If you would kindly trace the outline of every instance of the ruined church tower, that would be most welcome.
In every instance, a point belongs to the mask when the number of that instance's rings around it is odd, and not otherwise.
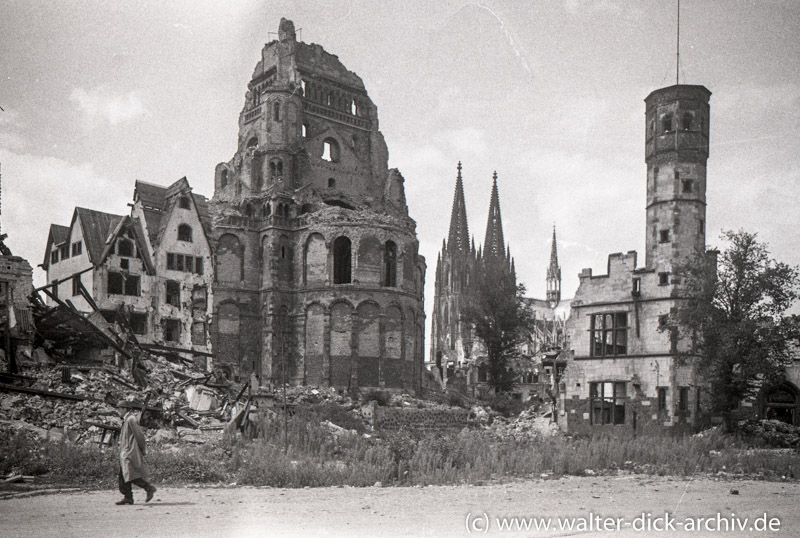
[[[211,209],[214,230],[215,268],[214,321],[212,332],[216,362],[238,378],[255,373],[263,384],[284,382],[352,389],[358,387],[395,387],[418,391],[422,376],[424,329],[423,297],[425,261],[418,253],[415,221],[408,215],[402,174],[388,167],[388,150],[378,126],[377,108],[369,97],[361,79],[319,45],[298,42],[292,21],[281,19],[278,38],[264,45],[245,94],[235,154],[229,161],[217,164]]]

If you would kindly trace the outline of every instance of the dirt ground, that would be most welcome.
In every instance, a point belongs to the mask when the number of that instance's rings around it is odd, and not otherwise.
[[[677,536],[760,536],[771,535],[798,536],[800,525],[800,484],[792,482],[729,481],[706,478],[688,479],[636,476],[615,477],[575,477],[552,480],[532,480],[503,485],[390,488],[314,488],[310,489],[173,487],[161,487],[152,502],[144,505],[144,492],[135,488],[136,505],[119,507],[113,503],[121,496],[115,491],[71,492],[0,499],[0,535],[12,537],[177,536],[227,537],[284,536],[466,536],[472,534],[524,536]],[[546,525],[549,517],[550,530],[536,529],[536,524]],[[502,517],[520,518],[503,522]]]

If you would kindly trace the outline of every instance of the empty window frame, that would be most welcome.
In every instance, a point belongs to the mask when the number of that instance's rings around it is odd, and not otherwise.
[[[191,226],[187,224],[180,224],[177,231],[178,235],[178,240],[186,242],[192,242],[192,235],[193,231]]]
[[[277,181],[283,179],[283,163],[281,159],[272,159],[269,164],[270,170],[270,176],[273,181]]]
[[[689,395],[689,387],[678,387],[678,412],[682,414],[688,414],[689,408],[689,401],[688,403]]]
[[[130,296],[139,296],[141,292],[140,287],[140,277],[137,275],[127,275],[124,279],[124,294]]]
[[[389,287],[397,287],[397,245],[392,241],[387,241],[384,250],[384,274],[383,285]]]
[[[323,152],[321,158],[324,160],[331,162],[338,162],[340,158],[340,154],[339,145],[337,141],[332,138],[328,138],[323,141]]]
[[[124,280],[122,274],[114,272],[109,272],[107,276],[107,293],[110,295],[122,295],[124,287]]]
[[[669,277],[670,273],[668,272],[660,272],[659,274],[658,272],[659,281],[659,285],[661,286],[665,286],[669,284]]]
[[[134,247],[133,242],[128,239],[122,238],[117,241],[117,253],[119,256],[130,257],[134,257]]]
[[[666,133],[673,131],[673,117],[672,113],[667,113],[662,116],[661,124],[662,122],[662,131]]]
[[[174,306],[180,308],[181,303],[180,300],[180,283],[176,281],[169,280],[165,282],[166,294],[166,304]]]
[[[625,312],[615,312],[611,313],[595,314],[591,316],[591,356],[603,356],[626,355],[628,351],[627,341],[628,327],[628,314]]]
[[[82,252],[82,243],[83,242],[79,241],[78,242],[72,243],[72,256],[76,256],[81,254]]]
[[[257,156],[252,159],[251,164],[251,188],[255,191],[262,191],[264,184],[263,177],[264,173],[263,170],[263,166],[264,160],[262,156]]]
[[[683,179],[682,182],[682,192],[685,193],[692,193],[693,191],[693,181],[690,179]]]
[[[657,410],[660,412],[665,412],[668,410],[667,403],[668,387],[657,387]]]
[[[188,197],[189,196],[181,196],[179,199],[179,207],[182,209],[190,209],[191,207],[191,203]]]
[[[280,103],[276,101],[273,105],[273,117],[274,121],[280,121],[281,119],[281,112]]]
[[[55,248],[51,253],[50,260],[51,264],[53,264],[58,263],[59,259],[59,249]]]
[[[625,424],[625,411],[626,389],[625,382],[608,382],[594,382],[590,383],[590,417],[592,425],[618,425]]]
[[[162,325],[164,337],[164,340],[168,342],[180,342],[181,330],[181,324],[179,320],[173,319],[164,319]]]
[[[192,323],[192,329],[191,335],[192,345],[205,346],[207,342],[206,339],[206,322],[197,321]]]
[[[339,236],[334,242],[333,248],[334,252],[334,284],[344,284],[351,283],[351,243],[350,239],[344,236]]]
[[[659,230],[659,243],[669,243],[671,239],[670,238],[670,231],[669,229]]]
[[[67,259],[70,257],[70,245],[71,244],[67,243],[60,246],[60,256],[62,260]]]
[[[682,117],[682,130],[689,131],[687,130],[692,130],[693,122],[693,114],[689,112],[685,112]]]
[[[130,323],[131,329],[135,335],[143,335],[147,334],[147,325],[148,317],[146,313],[139,313],[132,312],[130,315]]]
[[[72,278],[72,296],[77,296],[81,294],[80,288],[81,284],[81,276],[79,273],[78,275],[74,275]]]

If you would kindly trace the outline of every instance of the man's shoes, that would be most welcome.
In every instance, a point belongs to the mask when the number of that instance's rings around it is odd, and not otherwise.
[[[127,496],[120,500],[115,503],[117,505],[133,505],[134,501],[132,497]],[[148,495],[150,495],[149,492]]]
[[[145,502],[147,502],[151,501],[157,489],[155,486],[150,486],[150,488],[146,490],[147,493]],[[131,499],[131,503],[132,505],[132,501]]]

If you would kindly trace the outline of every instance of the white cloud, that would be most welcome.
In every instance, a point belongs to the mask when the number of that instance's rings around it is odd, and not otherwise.
[[[134,91],[124,94],[114,92],[106,86],[102,85],[88,90],[81,88],[74,88],[69,98],[83,112],[91,119],[103,119],[113,126],[123,122],[130,121],[149,114],[144,106],[138,93]]]
[[[51,223],[69,225],[75,207],[79,206],[117,214],[125,214],[129,211],[125,204],[130,201],[133,187],[129,182],[115,182],[110,178],[99,175],[90,163],[75,165],[60,159],[46,156],[26,154],[0,149],[0,161],[2,165],[2,232],[8,234],[7,244],[15,255],[26,258],[34,268],[41,263],[49,229]],[[41,285],[44,281],[44,273],[39,269],[34,269],[35,281]]]

